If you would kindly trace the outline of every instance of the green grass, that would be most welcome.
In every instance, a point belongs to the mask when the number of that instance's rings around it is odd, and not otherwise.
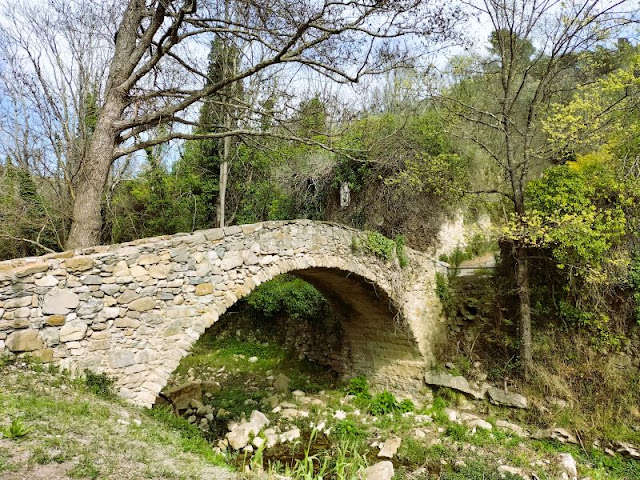
[[[198,430],[180,418],[154,411],[134,407],[117,398],[107,398],[97,394],[82,379],[76,380],[63,373],[49,373],[49,369],[5,366],[0,374],[0,430],[9,431],[15,422],[7,423],[6,418],[19,419],[24,428],[29,428],[28,434],[11,437],[4,435],[12,444],[12,448],[0,448],[0,471],[16,471],[28,477],[31,469],[42,467],[58,468],[61,475],[67,475],[72,478],[113,478],[130,479],[143,477],[166,478],[162,472],[173,470],[173,478],[198,479],[202,471],[213,466],[227,466],[225,460],[213,450]],[[134,424],[132,419],[141,419],[141,426]],[[130,422],[124,424],[118,420]]]

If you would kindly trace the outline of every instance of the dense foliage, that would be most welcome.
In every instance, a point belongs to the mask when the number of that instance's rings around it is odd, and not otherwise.
[[[273,317],[279,315],[287,315],[293,319],[309,321],[323,317],[328,312],[328,304],[326,300],[314,287],[300,279],[287,275],[282,275],[257,287],[247,301],[250,308],[255,312],[268,317]]]

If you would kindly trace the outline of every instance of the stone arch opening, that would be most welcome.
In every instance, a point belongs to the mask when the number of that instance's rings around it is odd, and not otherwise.
[[[374,388],[405,392],[411,390],[420,385],[424,361],[412,332],[392,298],[379,284],[357,273],[332,266],[310,266],[302,269],[299,262],[293,269],[291,264],[270,267],[269,272],[274,274],[265,277],[260,271],[251,282],[253,288],[240,291],[239,298],[225,308],[206,329],[210,329],[238,302],[252,293],[258,285],[285,273],[305,281],[317,289],[327,301],[340,324],[340,345],[327,345],[325,348],[334,350],[328,364],[310,356],[309,360],[332,369],[341,377],[346,378],[357,375],[364,375],[369,378]],[[330,365],[337,360],[341,365]],[[204,333],[204,328],[198,337]]]
[[[370,378],[377,386],[397,390],[404,390],[407,373],[416,365],[422,366],[422,358],[416,342],[402,314],[390,296],[375,283],[360,275],[335,268],[322,267],[290,271],[291,274],[308,282],[321,292],[338,314],[341,321],[344,338],[349,347],[351,355],[351,375],[363,374]],[[409,377],[419,376],[419,372],[412,372]]]

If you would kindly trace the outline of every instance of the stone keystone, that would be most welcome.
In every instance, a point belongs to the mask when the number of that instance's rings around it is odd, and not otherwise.
[[[6,342],[6,347],[13,352],[29,352],[43,349],[43,344],[42,340],[39,336],[37,330],[31,329],[16,331],[8,336]]]
[[[42,308],[43,314],[50,315],[65,315],[78,306],[79,302],[79,298],[73,291],[54,288],[45,296]]]

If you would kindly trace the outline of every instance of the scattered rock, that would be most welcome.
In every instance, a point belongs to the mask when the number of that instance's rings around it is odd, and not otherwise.
[[[575,460],[570,453],[561,453],[556,456],[556,461],[560,470],[564,477],[568,480],[577,480],[577,466]]]
[[[503,465],[498,468],[498,472],[502,475],[503,479],[507,474],[518,476],[525,480],[529,480],[532,478],[527,474],[520,468]]]
[[[640,450],[635,446],[628,443],[622,442],[615,442],[616,452],[627,458],[638,460],[640,459]]]
[[[166,391],[165,394],[173,403],[178,410],[182,410],[188,408],[192,399],[200,401],[202,400],[202,391],[201,384],[196,382],[188,382],[172,388]]]
[[[487,393],[492,403],[524,409],[528,408],[528,404],[527,399],[523,396],[517,393],[511,392],[507,392],[501,389],[494,387],[487,388]]]
[[[448,408],[444,410],[444,412],[447,416],[448,420],[451,422],[456,422],[458,419],[458,412],[449,408]]]
[[[552,428],[554,429],[543,430],[539,430],[534,433],[531,437],[535,439],[549,439],[556,440],[562,443],[569,443],[578,445],[579,443],[577,437],[565,429],[561,428]]]
[[[529,435],[527,431],[519,425],[502,420],[498,420],[496,423],[497,427],[504,430],[508,430],[512,432],[518,436],[526,439]]]
[[[282,374],[276,376],[274,383],[274,388],[276,392],[281,393],[288,393],[290,388],[290,384],[291,382],[290,378]]]
[[[279,438],[280,442],[283,443],[289,442],[297,439],[300,438],[301,434],[300,430],[298,428],[294,428],[292,429],[282,433]]]
[[[288,408],[280,411],[281,412],[276,412],[274,408],[273,414],[274,413],[280,413],[283,418],[287,419],[292,420],[300,416],[301,411],[300,413],[297,409]]]
[[[261,438],[263,437],[256,436],[252,441],[253,446],[257,448],[259,448],[265,443],[265,439]]]
[[[431,423],[433,420],[431,416],[427,415],[419,414],[421,415],[417,415],[414,417],[414,421],[417,423],[425,424],[426,423]]]
[[[380,451],[377,456],[380,458],[386,458],[390,459],[395,456],[401,444],[401,438],[397,437],[393,437],[393,438],[386,440],[382,446]]]
[[[236,450],[239,450],[247,446],[251,435],[257,435],[263,427],[269,424],[268,418],[262,413],[256,410],[254,410],[251,414],[249,421],[242,422],[239,424],[234,425],[230,432],[226,436],[230,446]],[[298,431],[298,437],[300,432]]]
[[[493,426],[488,422],[482,419],[476,419],[469,422],[468,421],[468,425],[473,428],[487,430],[492,430]]]
[[[393,464],[389,461],[383,461],[366,468],[363,472],[362,480],[391,480],[395,474]]]

